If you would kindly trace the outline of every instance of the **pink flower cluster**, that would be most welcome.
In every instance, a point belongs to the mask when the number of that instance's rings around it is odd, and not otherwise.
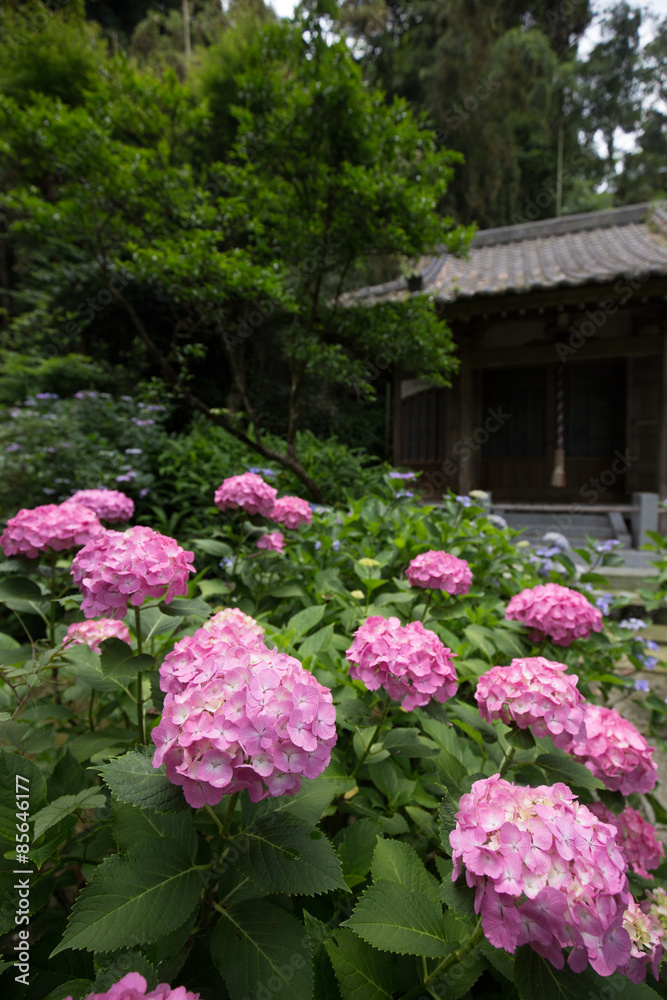
[[[277,532],[264,533],[257,541],[256,546],[258,549],[271,550],[282,553],[284,549],[284,538],[281,532],[275,531]]]
[[[472,574],[468,563],[464,560],[442,551],[431,550],[415,557],[410,563],[406,572],[406,576],[411,586],[440,589],[452,595],[464,595],[468,593],[472,582]]]
[[[215,492],[214,497],[215,504],[221,509],[241,509],[251,515],[258,513],[270,519],[277,495],[277,490],[272,487],[258,474],[249,472],[225,479]]]
[[[331,692],[323,686],[295,659],[265,646],[257,624],[222,611],[221,616],[179,642],[160,668],[161,688],[166,691],[162,719],[151,735],[157,748],[152,763],[157,768],[164,761],[169,779],[182,787],[187,802],[195,808],[219,803],[223,796],[247,788],[252,802],[271,796],[295,794],[301,787],[302,777],[315,778],[327,767],[336,738],[335,715]]]
[[[662,956],[662,942],[663,936],[661,923],[644,910],[631,897],[623,917],[623,927],[630,937],[630,953],[624,965],[619,964],[617,971],[636,984],[644,981],[649,965],[657,981],[659,974],[659,968]]]
[[[33,558],[50,551],[66,551],[85,544],[103,532],[103,528],[94,512],[82,505],[71,503],[65,503],[61,505],[49,504],[29,509],[22,509],[7,521],[7,525],[0,538],[0,545],[7,556],[17,555]]]
[[[63,643],[63,647],[78,644],[88,645],[94,652],[100,654],[100,643],[108,638],[117,638],[129,644],[131,640],[129,630],[125,624],[114,619],[103,618],[99,619],[72,623],[69,627]]]
[[[86,1000],[199,1000],[199,995],[189,991],[184,987],[173,988],[165,983],[160,984],[153,990],[147,993],[147,983],[145,978],[137,973],[129,973],[124,976],[107,991],[100,993],[89,994]],[[64,998],[66,1000],[72,1000],[72,996]]]
[[[307,501],[295,496],[285,496],[276,500],[269,517],[272,521],[283,524],[290,529],[295,529],[312,523],[312,511]]]
[[[118,490],[106,489],[90,489],[76,492],[66,503],[78,503],[94,511],[99,519],[113,522],[126,521],[130,520],[134,513],[134,503],[130,497]]]
[[[616,841],[628,864],[637,874],[650,879],[649,869],[657,868],[664,853],[663,845],[657,838],[655,828],[641,816],[641,814],[628,805],[620,814],[616,815],[602,803],[597,802],[587,806],[602,821],[616,827]]]
[[[513,953],[518,945],[529,944],[557,968],[564,968],[563,948],[572,947],[567,961],[573,971],[582,972],[589,963],[598,974],[607,976],[630,961],[633,938],[623,920],[629,900],[625,860],[615,843],[615,829],[597,818],[586,806],[579,804],[570,789],[561,783],[533,788],[513,785],[497,775],[474,782],[471,791],[461,797],[455,829],[450,834],[454,862],[453,881],[465,864],[467,884],[476,889],[475,908],[481,915],[485,937],[495,946]]]
[[[602,625],[602,614],[581,593],[555,583],[548,583],[529,588],[512,597],[506,609],[506,618],[517,620],[533,630],[531,637],[535,642],[549,636],[556,645],[569,646],[576,638],[588,638],[592,631],[600,632]]]
[[[480,677],[475,694],[481,717],[487,721],[499,719],[509,726],[513,721],[521,729],[531,728],[536,737],[550,736],[557,747],[563,746],[579,733],[583,722],[583,696],[577,689],[578,676],[566,674],[566,665],[539,657],[512,660],[509,666],[496,666]]]
[[[411,622],[403,627],[397,617],[370,616],[354,634],[354,641],[345,654],[351,665],[350,676],[361,681],[371,691],[384,687],[391,698],[401,702],[401,707],[407,711],[426,704],[433,698],[442,703],[453,696],[457,689],[457,679],[452,660],[453,654],[434,633],[424,628],[421,622]]]
[[[653,759],[653,749],[635,727],[615,710],[601,706],[584,703],[584,724],[580,733],[562,748],[577,758],[612,791],[619,791],[624,795],[650,792],[657,782],[657,766]]]
[[[195,568],[191,565],[195,554],[182,549],[175,540],[144,526],[134,526],[123,532],[107,530],[87,544],[74,558],[71,569],[73,579],[83,593],[82,610],[87,619],[103,615],[122,620],[127,611],[128,602],[135,607],[140,606],[147,597],[163,599],[168,602],[176,596],[187,593],[188,576]]]

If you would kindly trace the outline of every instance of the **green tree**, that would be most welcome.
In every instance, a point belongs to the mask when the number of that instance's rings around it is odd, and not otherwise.
[[[203,162],[201,134],[217,127],[205,98],[180,85],[173,75],[157,82],[115,60],[86,107],[69,108],[62,101],[39,95],[28,108],[7,97],[0,103],[0,118],[10,171],[37,174],[48,161],[59,181],[55,193],[19,183],[3,197],[15,260],[20,262],[20,280],[12,293],[11,322],[5,342],[10,346],[103,353],[153,371],[194,409],[220,424],[265,457],[280,461],[298,475],[316,499],[324,499],[296,455],[296,432],[302,421],[301,398],[308,380],[323,379],[372,398],[375,378],[367,363],[381,354],[443,383],[454,366],[451,338],[423,295],[378,310],[342,309],[341,294],[360,280],[367,262],[377,256],[413,258],[442,244],[457,248],[464,234],[435,212],[451,174],[452,155],[436,150],[434,138],[399,100],[388,104],[381,92],[367,88],[344,42],[327,42],[314,19],[307,26],[269,25],[258,33],[252,67],[238,78],[237,135],[227,162]],[[265,416],[253,368],[263,351],[276,373],[288,372],[284,424],[288,450],[279,456],[263,439]],[[233,392],[226,400],[219,386],[231,377]]]

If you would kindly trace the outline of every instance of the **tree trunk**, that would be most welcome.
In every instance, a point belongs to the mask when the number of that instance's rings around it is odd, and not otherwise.
[[[167,357],[162,352],[155,343],[145,327],[131,302],[122,293],[111,289],[112,293],[125,310],[134,327],[149,353],[159,367],[164,381],[175,387],[189,404],[192,409],[202,414],[213,423],[220,426],[242,443],[265,458],[279,463],[292,471],[308,490],[315,502],[325,504],[326,499],[320,488],[309,475],[293,453],[281,454],[266,446],[260,441],[253,441],[242,431],[235,427],[221,414],[212,409],[202,400],[181,384],[178,374]]]

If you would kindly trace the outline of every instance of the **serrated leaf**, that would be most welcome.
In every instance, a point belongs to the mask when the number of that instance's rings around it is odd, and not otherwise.
[[[212,609],[210,605],[205,601],[199,598],[188,599],[182,598],[175,598],[168,603],[163,601],[159,603],[158,608],[163,615],[174,617],[184,617],[192,615],[207,619],[211,616]]]
[[[77,979],[62,984],[51,991],[45,998],[45,1000],[65,1000],[68,996],[74,1000],[85,1000],[93,991],[93,984],[91,980]]]
[[[457,700],[453,700],[448,703],[447,710],[480,733],[484,742],[489,743],[497,742],[498,735],[494,727],[480,717],[479,712],[470,706]]]
[[[438,747],[430,740],[420,734],[419,730],[412,728],[395,728],[386,733],[382,738],[382,745],[394,755],[412,758],[432,756],[440,752]]]
[[[155,658],[146,654],[136,655],[128,644],[117,638],[112,637],[102,641],[100,648],[100,664],[102,673],[104,677],[120,678],[135,677],[139,671],[149,671],[155,668]]]
[[[205,553],[219,558],[228,557],[233,554],[233,550],[229,544],[215,539],[194,539],[192,544]]]
[[[537,954],[529,945],[523,945],[517,949],[514,962],[514,981],[521,1000],[534,1000],[538,997],[542,1000],[580,1000],[584,996],[599,996],[618,997],[623,996],[624,1000],[657,1000],[658,994],[645,983],[633,984],[627,978],[616,973],[612,976],[601,979],[590,967],[578,974],[570,971],[566,964],[563,970],[558,970],[546,959]]]
[[[526,750],[530,749],[536,745],[532,732],[528,729],[522,729],[514,724],[506,735],[506,739],[511,746],[521,750]]]
[[[402,885],[384,880],[380,880],[367,889],[361,896],[353,913],[345,924],[368,943],[383,951],[437,958],[443,957],[453,949],[453,945],[447,943],[447,932],[441,906],[422,894],[411,891]]]
[[[40,600],[43,596],[42,592],[38,584],[34,581],[25,577],[14,576],[0,582],[0,603],[9,599]]]
[[[340,988],[343,1000],[392,1000],[395,988],[393,967],[393,956],[388,956],[376,950],[345,928],[338,928],[334,933],[334,940],[325,941],[325,948],[331,960]]]
[[[378,821],[370,818],[363,818],[345,827],[336,837],[337,851],[342,867],[343,875],[348,886],[352,888],[365,880],[370,870],[378,838],[382,836],[382,829]]]
[[[604,783],[594,777],[590,771],[583,765],[568,757],[555,754],[541,754],[534,762],[545,771],[550,780],[584,788],[605,788]]]
[[[298,647],[298,655],[302,659],[309,655],[316,654],[325,651],[330,647],[334,633],[334,627],[332,623],[319,629],[305,638]]]
[[[326,608],[324,604],[312,605],[299,612],[290,618],[284,631],[289,632],[294,631],[293,639],[298,639],[306,634],[320,622],[324,615]]]
[[[438,866],[442,881],[440,888],[440,897],[447,907],[466,917],[474,917],[475,890],[468,887],[464,878],[460,877],[456,882],[452,882],[453,864],[451,860],[441,859]]]
[[[415,850],[410,845],[400,841],[381,840],[376,844],[372,865],[373,882],[383,879],[402,885],[409,890],[420,893],[433,901],[438,901],[440,893],[440,887],[434,876],[428,872]]]
[[[152,750],[141,750],[129,752],[105,765],[98,770],[116,798],[121,801],[157,812],[170,812],[188,808],[181,788],[170,781],[166,775],[164,767],[158,768],[152,767]]]
[[[83,769],[68,749],[66,749],[58,761],[51,775],[47,780],[47,787],[48,799],[52,802],[57,798],[66,794],[75,794],[84,790],[89,785]]]
[[[496,649],[493,639],[493,633],[481,626],[473,624],[465,627],[463,631],[466,637],[473,647],[478,649],[491,659],[495,655]]]
[[[31,815],[46,803],[46,782],[41,772],[33,762],[17,754],[0,749],[0,834],[14,843],[16,834],[17,790],[19,790],[18,799],[27,798]],[[25,780],[16,785],[17,776]]]
[[[450,855],[452,850],[449,839],[449,834],[455,829],[457,821],[456,816],[458,809],[458,803],[453,801],[448,795],[441,803],[439,807],[438,818],[438,827],[441,845],[446,852]]]
[[[488,967],[484,958],[475,950],[467,955],[433,980],[432,986],[437,995],[445,997],[449,1000],[456,1000],[468,994],[471,988]]]
[[[309,827],[291,816],[279,814],[270,814],[261,818],[239,837],[232,839],[231,846],[239,854],[234,863],[244,873],[269,892],[285,892],[291,894],[313,895],[339,888],[346,890],[347,886],[342,876],[340,863],[330,842],[318,829]]]
[[[496,971],[505,977],[510,983],[514,983],[514,958],[502,949],[495,948],[484,938],[478,945],[479,949]]]
[[[197,833],[192,814],[184,811],[173,813],[158,813],[126,803],[113,801],[112,806],[113,818],[112,833],[120,851],[128,851],[136,844],[146,840],[153,840],[157,837],[165,837],[181,843],[194,862],[197,849]]]
[[[247,997],[257,997],[270,990],[271,1000],[305,1000],[312,996],[313,981],[311,948],[302,924],[283,910],[263,900],[252,900],[228,908],[215,926],[211,941],[211,955],[216,966],[225,981],[232,1000],[243,1000]]]
[[[96,993],[107,992],[113,984],[117,982],[127,974],[131,972],[138,973],[146,979],[148,991],[154,990],[158,983],[157,973],[154,967],[138,949],[131,949],[108,957],[97,974],[92,992]]]
[[[89,787],[74,795],[65,795],[58,798],[31,817],[34,824],[33,829],[33,840],[37,840],[48,830],[67,816],[79,810],[102,807],[106,805],[106,797],[98,787]]]
[[[81,891],[76,900],[63,937],[52,956],[69,948],[107,952],[153,941],[180,926],[197,905],[202,885],[201,875],[194,867],[184,846],[165,837],[137,844],[124,856],[113,855],[106,858],[96,869],[92,879]]]

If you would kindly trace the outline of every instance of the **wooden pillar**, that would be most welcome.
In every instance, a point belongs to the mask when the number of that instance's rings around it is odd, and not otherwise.
[[[460,443],[459,481],[458,486],[460,494],[467,494],[473,487],[472,450],[469,445],[473,432],[473,378],[471,356],[471,348],[469,342],[463,342],[459,348],[460,367],[459,372],[459,421]]]
[[[663,331],[662,344],[662,365],[659,436],[658,469],[657,484],[659,500],[667,499],[667,331]],[[667,533],[667,514],[661,513],[659,517],[659,530],[662,534]]]

